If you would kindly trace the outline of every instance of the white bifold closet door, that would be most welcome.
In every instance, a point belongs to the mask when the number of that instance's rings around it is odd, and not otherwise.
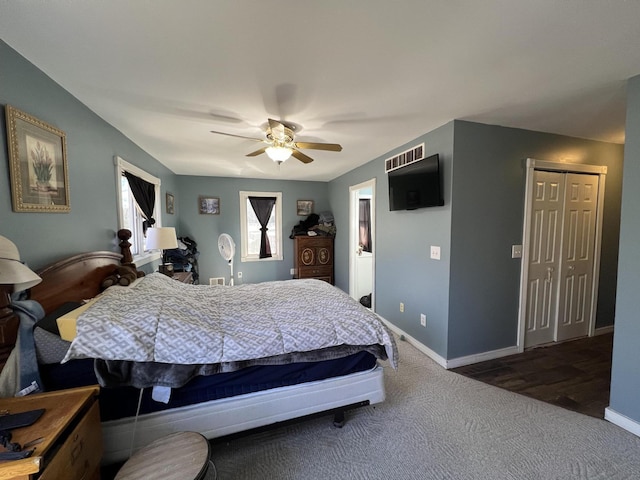
[[[598,189],[598,176],[594,175],[536,170],[534,178],[534,190],[531,215],[529,269],[526,314],[525,347],[533,346],[588,335],[592,305],[593,277]]]

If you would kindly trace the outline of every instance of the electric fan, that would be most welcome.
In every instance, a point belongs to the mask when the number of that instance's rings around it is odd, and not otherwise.
[[[218,241],[218,245],[219,251],[223,259],[227,261],[229,265],[230,269],[230,278],[229,285],[234,286],[233,259],[235,252],[235,244],[232,237],[228,234],[224,233],[219,236]]]

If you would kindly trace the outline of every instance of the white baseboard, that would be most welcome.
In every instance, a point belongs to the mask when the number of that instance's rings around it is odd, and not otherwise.
[[[419,350],[445,369],[447,368],[447,363],[446,359],[441,356],[419,341],[407,333],[378,314],[378,316],[389,329]]]
[[[640,437],[640,422],[636,421],[617,412],[609,407],[605,408],[605,420],[606,420],[622,428],[635,435]]]
[[[521,353],[517,346],[513,346],[500,349],[462,357],[455,358],[447,361],[447,368],[450,369],[495,359],[519,353]]]
[[[518,353],[520,353],[516,346],[501,349],[448,360],[441,356],[431,349],[407,333],[378,314],[379,318],[383,321],[388,328],[401,337],[444,368],[449,369],[498,358]]]
[[[446,359],[407,333],[378,314],[378,316],[385,324],[392,331],[403,338],[419,350],[441,366],[446,369],[451,369],[512,355],[523,352],[517,346],[513,346],[452,359]],[[613,332],[615,326],[611,325],[595,329],[594,335],[601,335]]]
[[[608,326],[600,327],[595,329],[594,332],[594,336],[606,334],[613,333],[614,329],[614,325],[610,325]]]

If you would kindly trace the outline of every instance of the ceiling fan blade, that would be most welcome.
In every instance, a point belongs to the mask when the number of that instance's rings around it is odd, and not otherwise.
[[[305,164],[313,162],[313,159],[305,154],[299,151],[300,150],[293,149],[292,152],[292,156],[299,160]]]
[[[334,151],[338,152],[342,151],[342,146],[338,144],[321,143],[303,142],[295,142],[295,147],[303,149],[314,149],[319,150]]]
[[[284,125],[280,122],[272,119],[268,119],[269,127],[271,132],[271,136],[275,139],[284,140],[285,136],[285,129]]]
[[[263,153],[265,153],[267,147],[264,147],[260,149],[250,153],[245,156],[250,157],[251,157],[259,155]]]
[[[235,137],[238,138],[246,139],[256,141],[262,142],[265,140],[256,138],[233,134],[223,132],[215,131],[211,131],[211,133],[218,134]]]

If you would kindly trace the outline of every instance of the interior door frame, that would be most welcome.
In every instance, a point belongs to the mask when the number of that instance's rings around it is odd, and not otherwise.
[[[372,291],[371,310],[375,312],[375,303],[376,299],[375,286],[375,275],[376,269],[375,264],[377,243],[376,236],[376,177],[364,182],[349,187],[349,286],[349,294],[352,298],[355,293],[356,277],[356,250],[359,242],[358,233],[358,225],[356,225],[357,212],[359,208],[359,197],[358,192],[363,189],[367,188],[371,188],[371,201],[370,205],[371,211],[371,236],[373,244],[372,253]]]
[[[521,265],[520,290],[518,318],[518,327],[517,350],[520,353],[524,351],[524,346],[526,326],[527,284],[529,273],[530,244],[529,239],[531,231],[531,210],[533,202],[534,186],[534,170],[544,170],[565,173],[582,173],[598,175],[598,196],[596,210],[596,229],[594,243],[594,256],[591,313],[589,320],[589,336],[593,336],[595,329],[596,312],[597,308],[601,249],[605,184],[607,170],[606,166],[591,165],[549,161],[526,158],[526,175],[525,198],[522,242],[523,242]]]

